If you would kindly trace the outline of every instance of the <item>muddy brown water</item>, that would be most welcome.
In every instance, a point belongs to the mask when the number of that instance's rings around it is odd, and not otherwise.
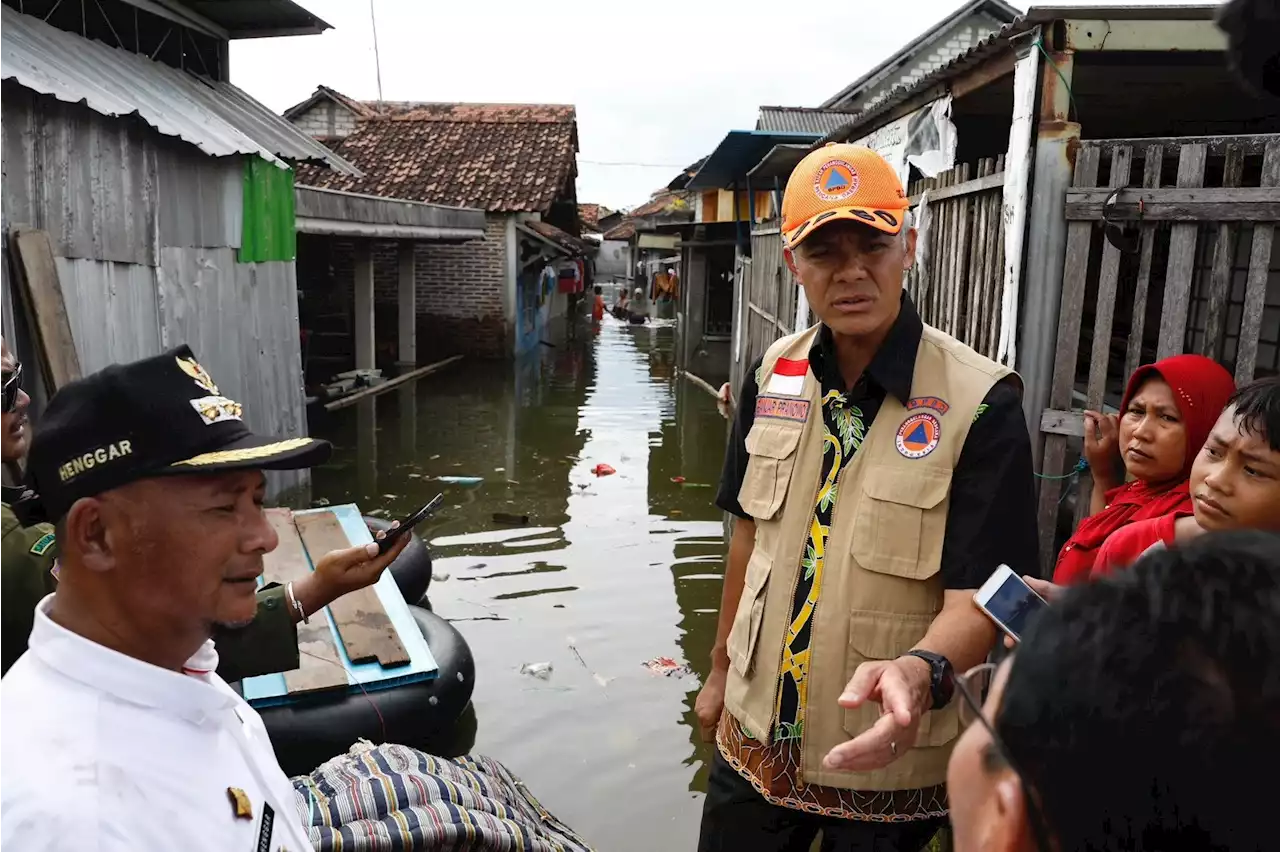
[[[476,657],[477,680],[473,701],[478,722],[474,751],[497,758],[523,779],[543,804],[601,850],[694,849],[710,748],[701,742],[692,708],[714,637],[725,551],[721,512],[713,506],[727,428],[711,395],[675,375],[672,325],[626,326],[607,318],[602,328],[576,343],[543,351],[515,366],[469,362],[311,423],[313,432],[336,443],[333,460],[314,474],[313,494],[334,503],[352,502],[390,518],[404,515],[443,490],[445,507],[419,532],[432,548],[437,576],[429,590],[433,609],[460,628]],[[659,656],[693,667],[685,676],[654,674],[642,664]],[[475,488],[441,483],[437,476],[483,476]],[[520,673],[523,664],[551,663],[546,680]],[[494,513],[530,517],[524,527],[494,522]],[[591,472],[601,462],[617,473],[599,478]]]

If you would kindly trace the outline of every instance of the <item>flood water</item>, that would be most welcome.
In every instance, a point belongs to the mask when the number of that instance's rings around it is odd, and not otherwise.
[[[630,327],[607,318],[599,332],[581,331],[582,342],[544,350],[517,366],[464,361],[447,371],[312,423],[313,432],[336,443],[333,461],[314,473],[313,494],[334,503],[355,502],[365,511],[400,517],[443,490],[445,508],[419,533],[431,543],[436,573],[429,595],[433,609],[461,629],[476,657],[477,681],[473,701],[479,722],[474,751],[498,758],[523,779],[542,803],[600,850],[694,849],[710,747],[702,744],[692,709],[713,642],[725,551],[721,512],[713,506],[727,426],[710,394],[674,374],[672,326]],[[694,669],[684,677],[656,675],[641,664],[655,657],[669,657]],[[545,681],[520,672],[524,663],[550,663],[553,671]],[[436,476],[483,476],[475,488],[441,484]],[[530,516],[526,527],[495,523],[494,513]],[[598,477],[591,472],[600,462],[616,468],[616,475]]]

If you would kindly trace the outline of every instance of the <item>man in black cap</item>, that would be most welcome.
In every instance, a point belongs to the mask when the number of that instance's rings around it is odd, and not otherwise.
[[[3,839],[33,850],[82,848],[87,837],[105,849],[306,849],[310,844],[296,814],[291,786],[277,763],[260,718],[215,672],[214,631],[251,622],[264,555],[279,543],[263,512],[264,469],[297,469],[320,463],[329,455],[329,443],[309,438],[268,438],[255,435],[243,424],[241,405],[225,396],[185,345],[160,356],[110,368],[67,385],[51,399],[29,451],[29,474],[57,531],[60,560],[57,590],[38,605],[27,652],[0,682],[0,760],[26,769],[0,779]],[[380,558],[369,544],[364,563],[380,570],[401,550],[402,543]]]
[[[256,615],[249,626],[218,630],[215,635],[218,652],[218,674],[226,681],[297,669],[300,662],[296,623],[301,615],[318,611],[341,595],[377,582],[384,560],[369,561],[362,548],[356,547],[329,553],[317,563],[316,570],[293,585],[291,601],[284,586],[271,583],[258,591]],[[56,589],[55,561],[56,537],[52,524],[44,523],[44,511],[39,497],[29,485],[4,486],[0,573],[0,676],[25,652],[38,602]],[[22,366],[11,353],[6,340],[0,336],[0,360],[4,381],[3,430],[3,462],[18,467],[25,464],[32,430],[26,414],[31,400],[22,389]]]

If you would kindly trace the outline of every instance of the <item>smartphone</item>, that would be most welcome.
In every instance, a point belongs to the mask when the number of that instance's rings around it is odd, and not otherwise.
[[[1026,584],[1019,575],[1006,565],[1000,565],[992,575],[974,595],[974,600],[978,607],[1006,633],[1016,641],[1023,635],[1031,620],[1041,609],[1047,606],[1047,602]]]
[[[435,512],[443,500],[444,493],[440,493],[429,502],[399,522],[399,526],[387,532],[383,539],[375,539],[379,547],[379,554],[385,554],[394,544],[400,538],[408,533],[415,526]]]

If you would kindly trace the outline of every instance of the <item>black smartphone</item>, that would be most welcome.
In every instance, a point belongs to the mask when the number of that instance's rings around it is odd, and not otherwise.
[[[399,526],[387,532],[383,538],[376,540],[379,547],[379,554],[385,554],[399,538],[406,534],[422,521],[434,513],[443,500],[444,493],[440,493],[429,502],[399,522]]]

